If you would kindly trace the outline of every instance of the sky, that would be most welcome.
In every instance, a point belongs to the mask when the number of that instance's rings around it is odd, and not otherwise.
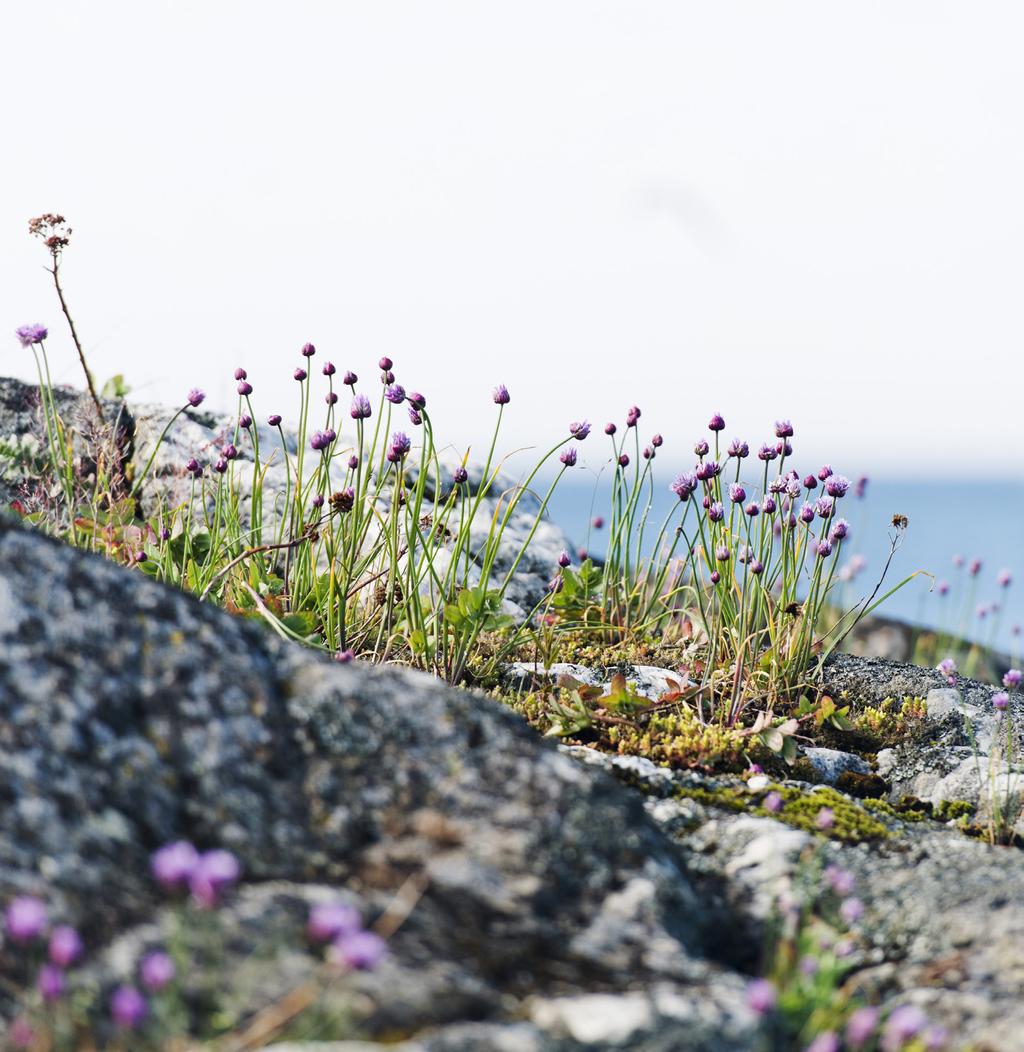
[[[234,367],[247,367],[259,410],[297,417],[292,371],[307,340],[338,365],[372,377],[378,356],[393,357],[399,381],[426,394],[439,437],[460,449],[485,443],[495,413],[489,391],[501,381],[512,391],[503,444],[547,446],[574,419],[621,420],[630,403],[642,406],[644,423],[666,435],[661,457],[682,463],[712,411],[756,447],[780,416],[793,419],[799,454],[855,474],[949,478],[959,471],[1022,478],[1024,302],[1024,64],[1020,60],[1024,10],[1018,3],[868,2],[723,2],[552,0],[499,3],[395,0],[185,3],[51,0],[2,6],[1,127],[6,156],[0,205],[0,331],[38,320],[52,327],[51,358],[58,379],[79,383],[76,361],[56,309],[41,246],[26,235],[29,216],[59,210],[75,229],[63,266],[67,293],[97,377],[123,373],[139,398],[176,402],[198,384],[217,408],[231,405]],[[0,372],[31,378],[31,362],[13,339],[0,352]]]

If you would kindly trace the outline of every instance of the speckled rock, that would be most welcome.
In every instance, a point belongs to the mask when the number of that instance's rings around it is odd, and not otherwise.
[[[252,947],[244,933],[252,922],[300,926],[305,902],[324,887],[345,887],[370,914],[380,910],[411,875],[426,882],[423,897],[393,940],[392,962],[367,984],[366,1033],[420,1030],[474,1020],[521,1023],[530,1000],[609,994],[631,999],[659,988],[647,1031],[638,1021],[633,1049],[748,1049],[754,1024],[737,993],[743,982],[724,961],[676,847],[647,815],[641,797],[582,767],[533,733],[517,716],[485,698],[400,669],[337,665],[133,572],[57,544],[6,519],[0,525],[0,901],[23,892],[44,893],[55,916],[80,926],[99,975],[112,976],[143,946],[161,900],[148,874],[148,854],[162,842],[181,837],[237,853],[247,882],[224,921],[243,933],[231,945],[247,959]],[[287,953],[238,995],[241,1015],[302,972]],[[550,1049],[614,1047],[576,1041],[563,1015],[540,1013],[532,1023]],[[0,947],[0,1017],[10,1017],[12,984],[30,981],[13,946]]]

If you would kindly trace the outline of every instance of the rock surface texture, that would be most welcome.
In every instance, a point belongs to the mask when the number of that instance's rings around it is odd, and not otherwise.
[[[381,911],[411,876],[425,881],[424,894],[393,940],[390,962],[364,979],[367,1034],[410,1034],[473,1022],[492,1028],[494,1048],[750,1049],[754,1023],[743,1004],[743,979],[722,961],[679,850],[644,812],[643,800],[541,741],[512,714],[480,696],[402,671],[333,664],[185,596],[4,521],[0,538],[0,900],[21,892],[44,894],[55,916],[81,927],[101,983],[131,967],[130,946],[145,947],[160,899],[147,870],[155,846],[182,837],[237,853],[246,883],[224,915],[238,956],[223,972],[238,989],[239,1015],[302,978],[308,955],[283,956],[259,976],[245,968],[253,925],[301,929],[309,902],[342,886],[368,915]],[[24,980],[15,946],[0,949],[0,1015],[10,1018],[10,985]],[[484,1047],[454,1033],[422,1039],[428,1049]]]

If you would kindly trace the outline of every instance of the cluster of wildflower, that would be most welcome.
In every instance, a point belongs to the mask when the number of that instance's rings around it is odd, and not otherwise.
[[[365,928],[358,910],[342,902],[329,902],[315,905],[310,910],[307,925],[307,934],[311,942],[320,946],[326,946],[326,958],[328,963],[343,970],[369,970],[374,968],[382,961],[387,951],[386,941],[376,933]]]
[[[841,989],[858,944],[850,932],[864,916],[864,905],[856,895],[856,878],[851,872],[833,863],[821,869],[809,910],[791,894],[784,895],[777,905],[782,932],[767,977],[754,980],[747,987],[747,1005],[775,1031],[786,1034],[790,1042],[807,1052],[898,1052],[910,1048],[939,1052],[947,1047],[947,1033],[914,1005],[901,1005],[885,1013],[875,1006],[851,1003]]]

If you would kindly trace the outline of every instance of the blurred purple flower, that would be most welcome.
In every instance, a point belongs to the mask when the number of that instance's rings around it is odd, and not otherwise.
[[[175,978],[176,970],[173,960],[167,953],[155,951],[146,955],[141,962],[140,974],[143,985],[151,992],[156,992],[164,988]]]
[[[45,904],[40,899],[33,896],[24,895],[13,898],[8,905],[5,914],[5,925],[7,933],[15,943],[26,944],[41,936],[48,923],[48,916]]]
[[[349,935],[361,930],[361,919],[358,911],[352,906],[340,903],[320,903],[311,908],[307,925],[307,933],[312,941],[324,943],[329,942],[342,935]]]
[[[769,981],[765,979],[757,979],[749,983],[746,993],[747,1004],[754,1012],[760,1015],[767,1015],[773,1011],[777,1002],[777,994],[775,986]]]
[[[205,399],[206,395],[200,388],[193,388],[188,392],[187,399],[187,403],[194,408],[197,408]]]
[[[36,344],[42,343],[48,336],[48,331],[46,327],[37,323],[21,326],[15,330],[15,335],[24,349]]]
[[[49,1002],[55,1002],[63,995],[66,985],[64,972],[59,968],[51,964],[46,964],[40,970],[37,981],[37,987],[44,1001]]]
[[[200,855],[197,863],[189,877],[189,888],[196,901],[205,908],[212,908],[217,902],[222,893],[238,881],[240,874],[240,866],[236,857],[226,850],[214,849]]]
[[[145,999],[139,991],[133,987],[127,986],[121,986],[114,991],[110,1002],[111,1014],[118,1027],[125,1030],[132,1030],[139,1026],[148,1013],[148,1007]]]
[[[68,968],[81,956],[83,949],[82,939],[73,927],[66,925],[61,925],[54,929],[49,940],[48,955],[51,962],[61,968]]]

